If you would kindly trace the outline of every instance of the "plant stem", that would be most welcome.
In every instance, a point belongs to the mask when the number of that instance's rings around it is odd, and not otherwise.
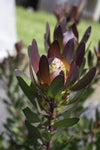
[[[53,131],[53,125],[54,121],[53,123],[54,115],[54,99],[51,99],[50,104],[50,115],[48,119],[49,121],[49,127],[48,128],[51,135],[52,137]],[[47,145],[47,150],[51,150],[50,149],[52,142],[52,138]]]

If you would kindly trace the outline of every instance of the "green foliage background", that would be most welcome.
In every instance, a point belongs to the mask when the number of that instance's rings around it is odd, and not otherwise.
[[[46,22],[48,21],[50,25],[51,33],[53,32],[54,27],[56,24],[56,19],[54,15],[53,14],[49,14],[44,12],[35,12],[28,10],[25,9],[20,7],[17,7],[16,9],[17,19],[16,17],[17,22],[17,26],[18,38],[20,40],[22,39],[24,41],[26,49],[28,45],[31,44],[32,39],[35,38],[38,44],[39,49],[39,53],[41,54],[45,53],[44,46],[44,37]],[[92,32],[89,41],[91,41],[91,47],[93,50],[93,47],[97,45],[98,41],[100,38],[100,22],[94,22],[82,20],[78,25],[79,35],[80,33],[79,38],[80,40],[88,26],[91,26],[92,28]],[[51,37],[52,39],[52,34]]]

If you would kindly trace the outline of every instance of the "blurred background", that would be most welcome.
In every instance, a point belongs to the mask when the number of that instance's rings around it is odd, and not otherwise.
[[[55,27],[56,23],[56,18],[54,15],[54,10],[57,4],[63,4],[67,1],[65,0],[15,0],[0,0],[0,53],[0,62],[2,63],[5,57],[6,58],[10,56],[8,55],[15,56],[16,54],[15,47],[15,43],[18,41],[22,40],[23,42],[23,53],[27,54],[27,48],[29,44],[31,44],[33,38],[35,38],[38,44],[38,46],[40,54],[45,54],[44,45],[44,35],[46,26],[46,22],[48,21],[50,25],[51,35],[51,39],[53,36],[53,31]],[[77,27],[78,27],[79,35],[79,39],[81,39],[87,27],[91,26],[92,30],[88,45],[91,43],[90,47],[92,52],[94,48],[95,45],[97,47],[98,42],[100,39],[100,0],[83,0],[83,6],[82,17]],[[2,79],[1,77],[0,82],[0,132],[4,131],[3,123],[5,123],[6,119],[9,115],[7,111],[6,105],[3,101],[5,98],[8,102],[9,100],[6,90],[6,85],[3,80],[4,78]],[[95,92],[89,97],[87,101],[84,105],[85,107],[89,107],[89,110],[87,113],[89,118],[92,118],[95,110],[100,106],[100,82],[99,82],[93,87],[95,88]],[[69,7],[71,7],[78,4],[80,0],[67,0]],[[29,63],[26,55],[26,59],[23,62],[23,64]],[[26,73],[28,73],[28,69],[26,69]],[[19,67],[22,68],[23,65]],[[91,109],[92,113],[90,112],[89,112]]]
[[[52,29],[56,23],[56,19],[53,14],[55,8],[57,4],[62,4],[66,1],[68,2],[70,8],[73,5],[77,5],[79,2],[79,0],[16,0],[11,0],[8,2],[7,0],[1,1],[0,18],[0,43],[2,55],[1,57],[3,57],[7,55],[2,53],[4,53],[3,49],[9,50],[10,51],[14,48],[13,45],[16,41],[22,39],[24,42],[25,47],[26,47],[30,44],[32,39],[35,38],[39,44],[39,48],[40,52],[44,53],[43,40],[43,39],[45,28],[44,28],[47,21],[50,23],[52,33]],[[98,35],[99,30],[100,12],[100,0],[92,0],[92,4],[90,0],[83,0],[83,9],[82,16],[84,19],[83,21],[83,18],[78,26],[78,27],[80,31],[80,39],[82,35],[82,33],[87,27],[91,25],[93,27],[92,29],[92,33],[91,37],[92,41],[93,46],[94,45],[98,44],[96,42],[99,38],[99,33]],[[10,52],[13,53],[13,52],[14,51]]]
[[[18,39],[23,39],[25,43],[26,48],[27,47],[31,41],[31,40],[34,36],[39,44],[39,48],[40,52],[44,52],[43,38],[45,29],[44,27],[47,21],[50,23],[51,31],[51,33],[53,29],[55,24],[56,24],[56,19],[53,14],[55,8],[57,4],[63,4],[66,0],[16,0],[17,4],[16,12],[17,18],[17,27]],[[93,27],[92,29],[92,33],[91,37],[92,41],[93,46],[94,45],[98,44],[95,42],[98,41],[99,37],[98,31],[99,33],[99,28],[100,22],[99,24],[100,16],[100,0],[93,0],[91,4],[91,0],[83,0],[84,9],[83,10],[83,16],[84,20],[82,19],[79,25],[78,26],[80,33],[80,37],[79,35],[80,39],[82,35],[87,27],[91,25]],[[77,5],[79,2],[79,0],[67,0],[68,4],[69,4],[71,8],[72,5]],[[24,7],[19,7],[19,6],[23,6]],[[26,14],[25,12],[26,10]],[[29,31],[28,29],[29,27]]]

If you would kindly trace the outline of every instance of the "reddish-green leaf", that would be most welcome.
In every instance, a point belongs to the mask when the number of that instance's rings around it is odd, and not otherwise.
[[[48,84],[49,86],[50,82],[50,77],[49,68],[49,64],[47,59],[45,55],[42,55],[40,59],[39,66],[39,75],[41,83],[46,84]]]
[[[75,22],[72,26],[72,29],[74,34],[78,41],[79,37],[78,32]]]
[[[32,43],[33,44],[28,47],[28,51],[30,59],[30,61],[34,69],[35,73],[37,73],[39,69],[39,61],[40,57],[38,51],[37,43],[36,43],[35,39],[33,39]]]
[[[17,53],[20,53],[23,47],[23,41],[22,40],[20,41],[16,43],[15,42],[15,46]]]
[[[96,68],[94,67],[92,68],[87,72],[89,73],[85,73],[87,74],[75,84],[71,89],[73,91],[79,90],[86,87],[89,83],[90,85],[90,83],[93,79],[95,75],[96,71]]]
[[[74,39],[70,39],[72,40],[69,40],[67,44],[65,45],[64,50],[62,56],[63,57],[64,57],[67,62],[70,63],[71,63],[74,51]]]
[[[62,29],[63,34],[66,30],[66,18],[64,18],[60,24],[60,25]]]
[[[48,47],[50,46],[50,30],[49,23],[47,21],[46,28],[46,32],[44,36],[44,44],[46,52],[48,51]]]
[[[80,43],[77,49],[75,59],[77,65],[80,66],[81,66],[82,63],[84,58],[85,50],[85,43],[83,42],[81,43]]]
[[[61,26],[59,24],[59,26],[55,28],[54,35],[54,40],[57,40],[61,49],[62,49],[63,39],[63,34]]]
[[[48,58],[55,57],[60,58],[60,49],[59,44],[57,40],[55,40],[50,46],[49,50],[48,51]]]

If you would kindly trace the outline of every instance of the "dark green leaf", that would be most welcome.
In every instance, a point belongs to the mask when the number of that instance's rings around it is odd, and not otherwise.
[[[53,98],[57,98],[58,97],[60,92],[61,92],[64,85],[64,77],[60,75],[56,77],[52,82],[49,88],[48,92],[48,96]]]
[[[30,135],[32,135],[32,136],[35,140],[39,138],[41,138],[41,134],[39,129],[37,128],[39,127],[35,127],[32,125],[27,121],[25,123]]]
[[[57,143],[56,146],[54,143],[54,149],[57,150],[63,150],[67,145],[67,143],[59,143],[61,144]]]
[[[40,122],[39,117],[38,119],[38,115],[33,112],[27,107],[24,109],[23,110],[23,111],[25,115],[27,120],[32,123],[39,122]]]
[[[34,100],[36,96],[37,98],[38,95],[38,91],[36,87],[33,83],[23,72],[19,70],[15,70],[15,73],[18,80],[20,86],[24,93],[33,104],[35,104]]]
[[[43,110],[41,110],[41,108],[39,104],[37,99],[35,99],[36,106],[39,113],[46,116],[48,114]]]
[[[67,128],[72,126],[76,124],[79,120],[79,118],[69,118],[62,120],[55,123],[54,126],[55,128],[60,127],[67,127]]]
[[[66,112],[66,115],[68,111],[69,112],[73,106],[74,105],[67,105],[65,106],[61,106],[61,108],[58,113],[59,115],[63,115],[61,114]]]
[[[49,131],[48,130],[44,130],[43,132],[42,130],[42,137],[45,138],[45,142],[47,142],[45,144],[49,142],[51,139],[51,135]]]
[[[86,63],[86,59],[84,57],[82,64],[80,68],[80,76],[83,75],[84,71],[85,63]]]

